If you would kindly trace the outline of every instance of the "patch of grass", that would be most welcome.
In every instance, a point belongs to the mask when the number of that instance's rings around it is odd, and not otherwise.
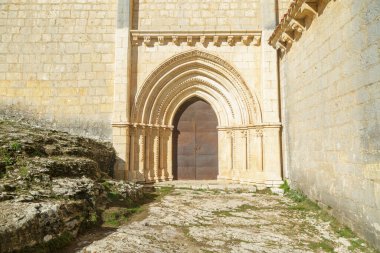
[[[308,245],[309,248],[315,251],[318,250],[323,250],[325,252],[334,252],[334,246],[333,242],[330,241],[326,239],[321,240],[323,241],[317,242],[310,242]]]
[[[28,167],[24,166],[23,166],[19,168],[19,172],[20,176],[25,177],[28,175],[29,171]]]
[[[362,245],[366,245],[364,240],[360,239],[350,239],[351,246],[348,247],[349,250],[354,251],[357,249],[363,252],[364,252],[364,250],[368,247],[366,247]]]
[[[307,198],[303,193],[297,190],[292,190],[292,189],[285,193],[286,197],[287,196],[291,199],[296,202],[304,202]]]
[[[11,150],[16,152],[21,150],[22,145],[20,144],[22,143],[17,142],[13,142],[10,144],[10,148]]]
[[[107,197],[110,201],[115,202],[116,202],[123,198],[120,194],[116,192],[110,191],[111,192],[107,192]]]
[[[257,190],[256,193],[258,194],[262,194],[273,195],[272,190],[271,192],[270,188],[263,188],[265,189]]]
[[[114,228],[127,223],[131,219],[131,215],[136,214],[140,214],[132,219],[138,219],[145,215],[147,208],[148,208],[146,204],[159,200],[168,194],[169,194],[175,189],[172,187],[162,187],[153,192],[144,193],[144,195],[140,200],[134,201],[131,199],[123,199],[119,193],[115,192],[108,192],[107,195],[108,199],[112,201],[111,206],[102,213],[102,219],[103,223],[102,226]]]
[[[286,180],[280,188],[284,189],[285,196],[290,198],[297,203],[296,205],[290,206],[289,209],[293,210],[308,211],[312,211],[316,213],[318,218],[323,221],[329,223],[333,231],[339,236],[345,238],[349,240],[352,245],[347,248],[352,251],[357,249],[363,252],[367,249],[365,242],[357,237],[353,231],[349,228],[341,224],[332,216],[325,210],[322,210],[317,204],[306,197],[302,192],[295,190],[291,189]],[[313,242],[309,244],[310,248],[315,249],[321,249],[327,252],[333,252],[333,243],[325,238],[323,241],[317,243]]]
[[[285,180],[283,184],[279,187],[284,190],[284,194],[295,202],[296,202],[296,205],[292,206],[288,208],[294,210],[307,211],[316,211],[320,210],[320,207],[314,202],[307,198],[307,196],[300,191],[299,190],[291,189],[287,181]]]
[[[10,166],[14,164],[15,162],[14,156],[13,158],[12,155],[8,152],[9,151],[3,148],[0,148],[0,159],[2,163],[6,166]]]
[[[141,211],[140,207],[127,208],[117,207],[113,207],[111,208],[106,210],[102,213],[103,227],[117,227],[124,224],[128,221],[128,217],[129,217],[133,214],[137,213]]]
[[[257,210],[261,208],[258,208],[258,207],[246,204],[244,204],[238,207],[239,208],[234,209],[234,211],[239,212],[244,212],[248,210]]]
[[[296,203],[296,205],[288,207],[292,210],[307,211],[316,211],[320,210],[320,208],[317,204],[310,200],[306,198],[304,200]]]
[[[164,196],[172,192],[174,189],[173,187],[160,187],[158,192],[159,192],[160,195]]]
[[[291,189],[287,181],[286,179],[283,184],[279,188],[284,190],[284,194],[296,202],[302,202],[306,200],[307,198],[303,193],[297,190]]]
[[[223,210],[218,211],[220,210],[216,211],[211,212],[218,217],[230,217],[234,215],[229,211]]]
[[[191,189],[196,192],[208,192],[209,190],[210,189],[199,188],[195,189]],[[192,188],[184,188],[186,189],[190,189]]]
[[[110,191],[112,188],[112,184],[106,181],[104,182],[102,182],[102,184],[106,191]]]

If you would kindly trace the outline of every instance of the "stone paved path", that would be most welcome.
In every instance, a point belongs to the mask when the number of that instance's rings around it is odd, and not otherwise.
[[[106,237],[93,243],[77,252],[197,252],[319,252],[373,252],[357,239],[353,238],[349,239],[342,237],[331,228],[328,222],[323,222],[318,214],[318,211],[305,211],[301,208],[297,208],[297,204],[288,198],[270,194],[256,193],[244,193],[204,190],[176,189],[160,201],[150,204],[147,216],[142,220],[133,222],[120,228]],[[353,249],[350,243],[359,244],[359,248]]]

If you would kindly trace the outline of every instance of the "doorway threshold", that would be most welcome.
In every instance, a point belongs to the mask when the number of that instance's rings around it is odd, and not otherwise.
[[[155,183],[151,186],[160,188],[161,187],[170,187],[186,189],[201,190],[214,190],[231,191],[252,192],[256,192],[257,189],[255,185],[249,184],[237,183],[225,181],[215,180],[174,180],[172,181],[167,181]]]

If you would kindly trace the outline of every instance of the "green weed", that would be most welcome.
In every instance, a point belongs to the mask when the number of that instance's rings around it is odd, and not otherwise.
[[[317,242],[312,242],[308,244],[309,248],[315,251],[323,249],[322,250],[325,252],[334,252],[334,246],[332,242],[326,239],[321,240],[323,241]]]
[[[26,177],[28,175],[29,171],[29,169],[25,166],[23,166],[19,168],[19,173],[22,177]]]

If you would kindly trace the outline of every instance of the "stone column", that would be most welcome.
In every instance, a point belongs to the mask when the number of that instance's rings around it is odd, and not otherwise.
[[[151,160],[152,146],[151,127],[146,127],[145,130],[145,137],[146,135],[145,142],[145,166],[144,170],[145,180],[147,182],[151,182],[153,179],[151,171],[152,166],[151,165]]]
[[[154,128],[152,129],[153,145],[153,162],[154,180],[156,183],[159,179],[159,167],[160,157],[159,132],[159,128]]]
[[[233,159],[234,159],[233,180],[236,181],[240,181],[244,178],[247,173],[247,140],[246,129],[236,129],[232,132],[234,132],[234,155]]]
[[[143,127],[139,127],[138,132],[138,159],[137,164],[138,168],[137,175],[137,181],[141,182],[145,182],[145,127],[141,126]]]
[[[166,128],[160,128],[159,132],[159,136],[160,140],[159,139],[160,150],[159,155],[160,153],[160,160],[159,177],[159,181],[164,181],[167,177],[167,161],[166,157],[167,149],[167,135]]]
[[[241,161],[240,145],[239,130],[234,129],[230,132],[232,132],[232,160],[233,158],[232,167],[233,165],[232,172],[232,181],[239,182],[240,180],[240,171],[242,166]]]
[[[231,137],[230,130],[228,129],[222,128],[218,128],[218,180],[230,180],[232,175],[231,174],[232,151],[231,150],[232,147],[231,142]]]
[[[147,138],[147,142],[146,144],[147,150],[146,152],[148,155],[146,162],[146,173],[148,174],[148,178],[149,182],[154,182],[155,175],[154,168],[154,136],[155,128],[151,126],[150,125],[147,129],[147,134],[146,132]]]
[[[284,182],[282,180],[281,157],[281,150],[280,131],[281,129],[279,125],[275,125],[271,126],[264,126],[263,131],[263,139],[264,143],[263,144],[264,152],[263,157],[265,178],[265,182],[268,187],[275,187],[280,185]]]
[[[129,169],[130,163],[129,159],[130,145],[128,129],[128,126],[130,114],[130,102],[129,81],[131,49],[130,40],[130,31],[132,23],[132,6],[133,0],[119,0],[117,10],[117,25],[115,33],[115,61],[114,84],[114,100],[112,124],[113,130],[113,142],[117,155],[117,157],[114,169],[114,177],[117,179],[129,179]],[[122,125],[125,130],[120,130]]]
[[[249,143],[249,154],[248,158],[249,164],[249,174],[252,181],[261,188],[264,188],[265,184],[265,175],[263,169],[263,132],[261,128],[250,128],[249,131],[250,140]]]
[[[172,133],[173,135],[173,130],[174,129],[171,128],[167,129],[168,138],[167,139],[167,153],[166,157],[167,161],[167,179],[170,181],[174,180],[173,179],[173,168],[172,163],[173,159],[172,155],[173,149],[172,151],[173,144]]]
[[[136,127],[131,127],[130,130],[130,146],[129,144],[130,149],[129,166],[128,175],[127,180],[132,181],[136,181],[136,168],[135,164],[136,152],[136,133],[137,135]]]

